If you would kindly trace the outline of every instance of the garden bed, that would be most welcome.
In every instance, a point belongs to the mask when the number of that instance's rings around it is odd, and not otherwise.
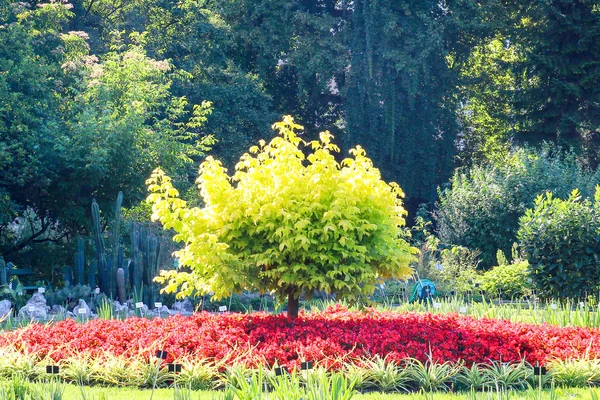
[[[440,362],[488,363],[493,361],[538,363],[543,364],[553,359],[574,359],[600,357],[600,330],[579,327],[560,327],[548,324],[536,325],[510,322],[505,320],[481,319],[454,314],[406,313],[369,310],[362,312],[351,312],[341,307],[332,307],[323,312],[309,313],[290,321],[286,316],[257,313],[245,315],[200,313],[189,317],[175,316],[164,319],[131,318],[124,320],[95,320],[82,324],[69,320],[47,325],[33,324],[25,328],[0,334],[0,347],[58,361],[83,354],[98,357],[104,354],[146,359],[160,348],[168,352],[167,363],[182,357],[237,362],[250,366],[279,364],[295,369],[303,361],[313,361],[327,368],[337,369],[344,363],[378,355],[397,362],[409,358],[425,361],[430,358]]]

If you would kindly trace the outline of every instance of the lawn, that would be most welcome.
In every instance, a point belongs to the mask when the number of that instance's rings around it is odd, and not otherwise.
[[[352,397],[352,400],[457,400],[462,399],[469,400],[478,399],[485,400],[489,399],[516,400],[522,399],[527,400],[552,399],[569,399],[594,400],[600,396],[600,390],[596,389],[568,388],[558,388],[554,390],[545,390],[541,393],[537,390],[531,390],[505,393],[500,396],[496,392],[486,393],[480,392],[475,394],[463,393],[435,393],[393,394],[375,393],[377,392],[362,394],[358,393]],[[149,389],[140,390],[129,388],[84,387],[85,399],[80,388],[74,385],[66,385],[64,399],[124,400],[141,399],[166,400],[221,400],[224,392],[214,391],[181,391],[177,398],[174,389],[156,389],[153,394]]]

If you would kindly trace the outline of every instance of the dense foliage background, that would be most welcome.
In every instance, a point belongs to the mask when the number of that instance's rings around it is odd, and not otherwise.
[[[251,144],[274,135],[269,125],[289,113],[307,128],[305,140],[314,139],[319,131],[329,129],[343,145],[341,154],[360,143],[388,181],[397,181],[407,195],[408,222],[413,223],[419,203],[435,216],[429,229],[439,237],[440,246],[460,245],[481,253],[480,269],[494,266],[496,250],[509,251],[516,238],[519,218],[539,193],[549,189],[562,198],[575,188],[589,196],[598,180],[594,171],[600,159],[600,4],[589,0],[514,1],[510,0],[228,0],[91,0],[15,2],[0,0],[0,252],[6,260],[50,274],[50,267],[72,264],[76,236],[89,237],[91,227],[90,202],[96,197],[107,225],[118,190],[124,191],[125,218],[147,220],[148,208],[139,204],[145,196],[144,182],[155,167],[162,166],[191,205],[200,201],[196,192],[191,190],[199,162],[209,153],[230,167]]]

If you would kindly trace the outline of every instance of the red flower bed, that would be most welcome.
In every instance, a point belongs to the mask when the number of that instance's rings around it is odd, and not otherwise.
[[[48,325],[33,325],[24,329],[0,333],[0,345],[51,357],[56,361],[79,353],[100,354],[107,351],[113,354],[135,357],[147,357],[159,348],[169,352],[168,361],[184,356],[201,358],[237,360],[250,365],[279,363],[293,367],[303,360],[315,360],[334,368],[341,359],[351,360],[378,354],[397,361],[410,356],[425,361],[430,353],[436,361],[488,362],[492,360],[542,362],[555,357],[563,359],[600,356],[600,331],[583,328],[565,328],[549,325],[534,325],[508,322],[503,320],[479,319],[451,314],[430,314],[383,312],[350,312],[342,308],[334,308],[321,313],[305,314],[293,322],[285,317],[260,313],[247,315],[235,314],[221,315],[202,313],[189,317],[179,316],[153,320],[133,318],[122,321],[95,320],[82,325],[70,320]]]

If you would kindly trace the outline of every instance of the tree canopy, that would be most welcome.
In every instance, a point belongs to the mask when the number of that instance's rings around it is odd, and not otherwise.
[[[196,290],[202,293],[214,292],[215,297],[220,298],[242,290],[273,291],[281,298],[288,297],[288,314],[294,318],[298,312],[298,299],[303,292],[309,296],[316,290],[350,298],[374,292],[376,283],[388,278],[406,278],[411,275],[410,263],[416,250],[410,247],[403,229],[405,212],[401,200],[403,193],[397,184],[386,184],[361,147],[351,150],[352,157],[336,163],[333,153],[338,151],[329,132],[321,132],[319,141],[303,142],[295,131],[303,128],[287,116],[283,121],[274,125],[280,135],[267,143],[262,141],[241,157],[233,176],[228,176],[222,164],[210,157],[201,165],[198,183],[204,203],[203,207],[188,208],[162,170],[156,170],[149,181],[149,202],[153,204],[153,218],[177,232],[175,239],[184,243],[185,247],[176,253],[182,266],[190,268],[190,272],[164,271],[160,280],[169,282],[165,290],[184,296]],[[306,156],[301,144],[312,149]]]

